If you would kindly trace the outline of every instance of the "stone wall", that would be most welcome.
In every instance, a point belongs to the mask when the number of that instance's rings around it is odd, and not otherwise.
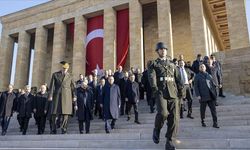
[[[224,90],[233,94],[240,95],[250,96],[250,47],[246,47],[246,48],[237,49],[233,50],[220,52],[216,53],[218,60],[220,60],[222,64],[223,70],[223,82]]]

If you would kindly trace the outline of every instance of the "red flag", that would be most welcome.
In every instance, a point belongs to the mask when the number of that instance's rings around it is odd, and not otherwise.
[[[85,44],[86,50],[86,75],[91,74],[91,72],[95,69],[96,69],[97,64],[100,68],[103,68],[103,33],[104,35],[103,28],[103,15],[99,16],[98,16],[91,18],[90,17],[87,21],[87,29],[86,46]]]
[[[125,65],[128,53],[129,45],[129,9],[125,9],[123,10],[117,11],[117,37],[116,35],[117,41],[117,67],[119,66],[123,66]]]
[[[74,37],[74,22],[73,22],[67,25],[68,30],[67,28],[68,32],[69,30],[69,35],[70,39],[72,39],[73,41]]]

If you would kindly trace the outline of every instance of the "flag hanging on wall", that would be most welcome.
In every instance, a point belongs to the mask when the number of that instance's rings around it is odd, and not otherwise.
[[[116,34],[117,46],[117,67],[120,66],[124,66],[125,65],[128,54],[129,48],[129,9],[123,9],[125,10],[121,10],[117,11],[117,30]]]
[[[96,66],[100,66],[98,67],[103,68],[103,39],[104,35],[103,24],[103,15],[102,15],[91,18],[90,17],[87,21],[87,35],[85,43],[86,51],[86,74],[89,75],[95,68],[96,70]]]

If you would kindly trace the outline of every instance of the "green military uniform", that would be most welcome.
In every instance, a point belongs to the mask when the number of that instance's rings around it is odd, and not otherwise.
[[[180,77],[179,72],[174,64],[170,62],[171,61],[167,58],[166,60],[159,58],[157,60],[151,61],[148,70],[149,81],[152,88],[152,90],[153,94],[156,99],[157,113],[155,119],[155,127],[154,132],[156,132],[160,135],[160,131],[164,124],[165,120],[167,120],[167,124],[168,128],[167,130],[166,137],[169,140],[171,140],[175,131],[176,131],[176,113],[178,98],[178,93],[180,93],[178,89],[182,89],[178,87],[180,87],[180,82],[181,78]],[[154,142],[156,143],[160,142],[158,141],[159,142]]]

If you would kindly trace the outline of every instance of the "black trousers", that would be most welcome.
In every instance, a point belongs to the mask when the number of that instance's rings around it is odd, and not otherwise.
[[[125,103],[125,98],[122,97],[121,100],[120,113],[120,115],[124,115],[125,113],[125,107],[126,101]],[[126,112],[126,114],[127,114],[127,113]]]
[[[45,129],[46,120],[46,116],[36,116],[38,130],[38,134],[43,134]]]
[[[22,130],[22,134],[25,135],[27,131],[30,118],[31,117],[20,117],[21,128]]]
[[[201,121],[204,122],[206,109],[207,104],[210,109],[213,120],[213,123],[216,124],[217,124],[217,115],[215,103],[216,103],[215,101],[211,100],[212,101],[200,102],[200,109]]]
[[[96,103],[95,106],[95,112],[94,113],[96,117],[98,112],[99,118],[103,118],[103,111],[101,106],[100,108],[100,103]]]
[[[7,132],[7,131],[11,117],[8,117],[5,116],[1,117],[1,122],[2,132]]]
[[[140,99],[143,100],[144,98],[144,88],[143,88],[141,83],[139,83],[139,89]]]
[[[127,102],[128,106],[128,117],[132,116],[131,115],[131,109],[133,106],[135,117],[135,121],[139,121],[138,118],[138,103],[135,103],[133,104],[129,102]]]
[[[84,120],[86,121],[80,120],[78,120],[79,126],[79,130],[81,134],[84,130],[84,122],[85,124],[85,129],[86,133],[89,133],[90,125],[90,120]]]
[[[167,131],[165,137],[170,140],[172,139],[173,135],[176,130],[176,126],[177,122],[176,117],[176,104],[177,100],[175,99],[166,99],[162,97],[162,94],[158,94],[157,98],[156,96],[157,113],[155,119],[155,124],[154,124],[156,131],[157,129],[160,133],[160,129],[161,130],[163,126],[165,121],[167,120]]]

